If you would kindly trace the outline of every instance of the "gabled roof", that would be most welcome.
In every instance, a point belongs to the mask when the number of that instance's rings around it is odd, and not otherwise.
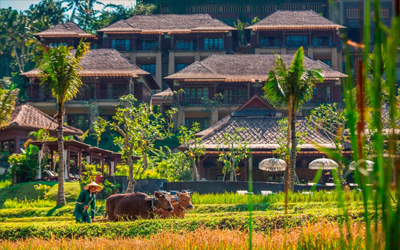
[[[241,138],[248,143],[248,147],[257,150],[274,150],[279,147],[278,143],[278,139],[283,137],[283,134],[279,130],[279,121],[285,118],[283,114],[278,111],[270,109],[270,104],[259,96],[254,96],[251,100],[240,108],[218,122],[209,128],[195,135],[202,138],[201,144],[208,150],[215,150],[219,145],[218,140],[222,138],[227,133],[235,133],[236,129],[244,127],[242,128],[246,129],[238,133]],[[300,148],[313,150],[316,149],[315,144],[328,148],[334,148],[334,144],[326,137],[318,131],[309,129],[306,119],[301,117],[296,118],[296,127],[297,131],[306,132],[308,137],[304,138],[305,144],[301,145]]]
[[[58,126],[57,121],[52,117],[46,114],[32,106],[28,104],[21,104],[16,106],[11,116],[11,119],[8,126],[5,128],[14,128],[16,127],[26,129],[36,130],[44,128],[50,131],[55,131]],[[64,129],[64,133],[67,135],[81,135],[84,133],[79,129],[75,128],[71,126],[63,125]]]
[[[213,18],[207,14],[187,14],[183,15],[169,14],[158,14],[154,15],[136,15],[128,19],[119,21],[105,28],[98,30],[98,32],[115,33],[147,33],[162,34],[166,32],[171,33],[190,33],[213,32],[218,32],[234,30],[234,28],[227,25],[221,21]]]
[[[151,75],[151,74],[141,69],[137,66],[131,62],[115,49],[93,49],[88,52],[84,57],[79,64],[82,68],[79,75],[83,77],[97,76],[102,77],[113,77],[117,76],[124,77],[131,77],[136,78],[141,75],[149,79],[150,86],[154,89],[159,89],[159,87]],[[38,77],[40,72],[38,68],[30,71],[22,73],[21,75],[29,78],[34,77]],[[71,54],[75,54],[76,50],[71,50]]]
[[[345,28],[345,27],[335,23],[332,21],[320,15],[312,10],[307,11],[277,11],[270,15],[266,17],[257,23],[253,25],[247,27],[246,29],[259,30],[321,30],[336,29]]]
[[[68,23],[60,24],[56,25],[44,31],[34,34],[34,36],[39,37],[73,37],[92,38],[96,38],[96,36],[88,33],[81,29],[79,26],[72,22],[66,22]]]
[[[251,81],[258,80],[263,81],[267,80],[269,71],[275,67],[276,56],[272,54],[262,54],[245,55],[236,54],[232,55],[212,55],[206,58],[201,61],[195,62],[178,72],[169,76],[165,77],[165,79],[176,80],[197,80],[202,79],[206,81],[214,80],[218,79],[224,81]],[[347,75],[340,73],[319,60],[314,60],[306,56],[304,59],[305,66],[309,69],[321,69],[325,79],[347,77]],[[292,63],[294,55],[280,55],[286,65],[290,65]]]

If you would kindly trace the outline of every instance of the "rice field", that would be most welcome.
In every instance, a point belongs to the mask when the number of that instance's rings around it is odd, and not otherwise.
[[[190,250],[213,249],[249,249],[249,235],[247,231],[233,230],[207,229],[198,229],[194,231],[189,231],[177,232],[169,231],[144,237],[107,239],[103,238],[52,239],[46,240],[32,238],[15,241],[0,240],[0,249],[6,249],[97,249],[144,249],[148,250],[165,249],[185,249]],[[325,221],[314,224],[308,224],[302,227],[293,228],[288,230],[274,229],[265,233],[252,233],[252,249],[278,250],[305,249],[360,249],[362,250],[367,249],[363,240],[365,229],[362,224],[352,224],[351,231],[352,238],[342,237],[344,235],[349,235],[345,229],[341,229],[339,225]],[[382,248],[381,233],[380,231],[374,236],[377,247]]]

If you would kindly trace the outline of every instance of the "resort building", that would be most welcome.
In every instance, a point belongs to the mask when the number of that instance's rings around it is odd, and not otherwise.
[[[224,175],[222,171],[223,163],[217,160],[221,151],[217,149],[226,147],[218,140],[223,139],[225,133],[234,134],[240,127],[245,129],[237,133],[243,142],[248,142],[248,148],[252,149],[253,177],[253,181],[260,181],[277,182],[282,181],[284,172],[264,172],[257,167],[261,161],[268,158],[278,157],[272,152],[279,147],[279,138],[285,136],[280,132],[278,121],[286,117],[278,111],[264,99],[257,95],[252,95],[254,96],[227,116],[209,128],[197,134],[202,140],[201,144],[206,148],[206,154],[199,159],[198,171],[201,179],[212,180],[223,180]],[[296,164],[296,173],[300,182],[306,183],[314,179],[317,171],[308,168],[309,163],[313,160],[324,157],[324,155],[316,149],[316,144],[326,148],[334,149],[335,147],[331,140],[317,130],[310,130],[304,117],[298,117],[296,120],[296,130],[299,132],[307,133],[307,137],[302,139],[306,142],[299,146],[301,150],[298,153]],[[238,181],[248,181],[249,163],[249,157],[239,163],[239,169],[237,172],[237,177]],[[351,152],[347,150],[343,153],[347,157]]]
[[[68,23],[60,24],[56,25],[44,31],[34,34],[35,37],[44,45],[51,47],[57,47],[61,45],[67,46],[71,46],[75,48],[77,47],[81,39],[83,39],[87,42],[91,43],[91,49],[97,49],[99,40],[96,35],[89,34],[80,28],[79,26],[72,22],[66,22]]]
[[[88,129],[91,121],[99,116],[109,119],[115,113],[115,109],[119,104],[119,97],[128,94],[133,94],[138,101],[150,103],[151,93],[159,88],[151,74],[141,69],[132,63],[115,49],[95,49],[89,51],[80,62],[82,69],[79,74],[82,78],[84,84],[77,96],[74,100],[68,102],[66,106],[66,117],[65,121],[70,125],[84,130]],[[28,95],[28,103],[48,114],[53,114],[56,112],[55,105],[55,100],[45,84],[40,84],[39,75],[39,69],[35,69],[21,74],[24,78],[29,79],[30,84],[27,91]],[[76,53],[73,49],[71,53]]]
[[[333,22],[311,10],[312,11],[277,11],[257,23],[246,28],[251,31],[250,38],[250,43],[256,54],[294,54],[299,47],[303,46],[306,55],[316,60],[319,60],[336,70],[341,71],[342,59],[341,44],[339,36],[339,29],[346,28]]]
[[[167,85],[163,84],[163,77],[170,75],[182,69],[195,61],[199,61],[212,54],[224,54],[232,52],[232,31],[237,30],[216,19],[207,14],[194,14],[190,15],[140,15],[134,16],[128,19],[119,21],[109,26],[97,31],[102,39],[102,47],[116,49],[135,64],[152,75],[156,80],[160,88],[165,89]]]
[[[164,106],[177,104],[181,110],[175,123],[178,127],[184,125],[188,126],[195,122],[199,122],[202,129],[206,129],[239,108],[239,107],[245,103],[255,94],[262,96],[264,91],[262,89],[268,77],[268,74],[275,66],[276,55],[271,54],[241,55],[212,55],[199,62],[195,62],[179,72],[165,78],[168,84],[171,89],[161,93],[157,96],[153,97],[154,102],[162,103],[160,95],[164,95]],[[304,63],[308,69],[321,69],[324,79],[322,83],[316,84],[313,98],[310,102],[306,104],[302,113],[305,114],[307,109],[315,107],[323,103],[342,103],[342,93],[341,78],[346,77],[346,75],[330,67],[321,61],[305,57]],[[208,107],[204,100],[213,100],[216,94],[222,94],[223,98],[219,106],[212,105]],[[180,89],[184,89],[185,93],[179,100],[179,104],[175,98],[171,103],[171,90],[176,91]],[[293,61],[293,55],[280,55],[287,66]]]

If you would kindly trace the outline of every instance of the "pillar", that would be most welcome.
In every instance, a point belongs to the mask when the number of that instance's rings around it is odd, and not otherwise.
[[[211,125],[210,123],[211,126],[217,123],[218,121],[218,109],[217,109],[213,111],[210,118],[210,121]]]
[[[331,64],[333,69],[338,70],[338,52],[336,47],[335,47],[331,49],[332,51]]]
[[[70,150],[71,149],[67,148],[67,173],[64,174],[66,174],[68,179],[70,179]]]
[[[50,169],[51,171],[55,171],[55,161],[53,151],[51,151],[51,160]]]
[[[81,150],[78,154],[78,169],[79,167],[78,175],[80,176],[82,172],[82,152]]]
[[[195,61],[200,61],[200,51],[195,51]]]
[[[175,73],[175,53],[174,51],[170,51],[169,54],[168,72],[169,75],[171,75]]]
[[[102,173],[102,177],[104,177],[104,163],[105,159],[103,155],[101,155],[101,163]]]
[[[313,54],[314,50],[313,52],[313,47],[309,46],[307,50],[308,50],[308,55],[310,58],[314,58]]]
[[[248,163],[248,159],[246,158],[244,162],[245,166],[245,172],[244,177],[245,175],[245,181],[249,181],[249,172]]]
[[[156,74],[155,79],[159,86],[162,87],[162,52],[160,51],[156,53]]]

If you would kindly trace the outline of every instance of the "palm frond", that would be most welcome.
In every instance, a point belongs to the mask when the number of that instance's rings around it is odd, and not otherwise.
[[[0,128],[3,128],[7,126],[10,121],[12,112],[13,112],[16,102],[18,95],[19,90],[17,89],[9,89],[11,90],[4,89],[0,89]]]

